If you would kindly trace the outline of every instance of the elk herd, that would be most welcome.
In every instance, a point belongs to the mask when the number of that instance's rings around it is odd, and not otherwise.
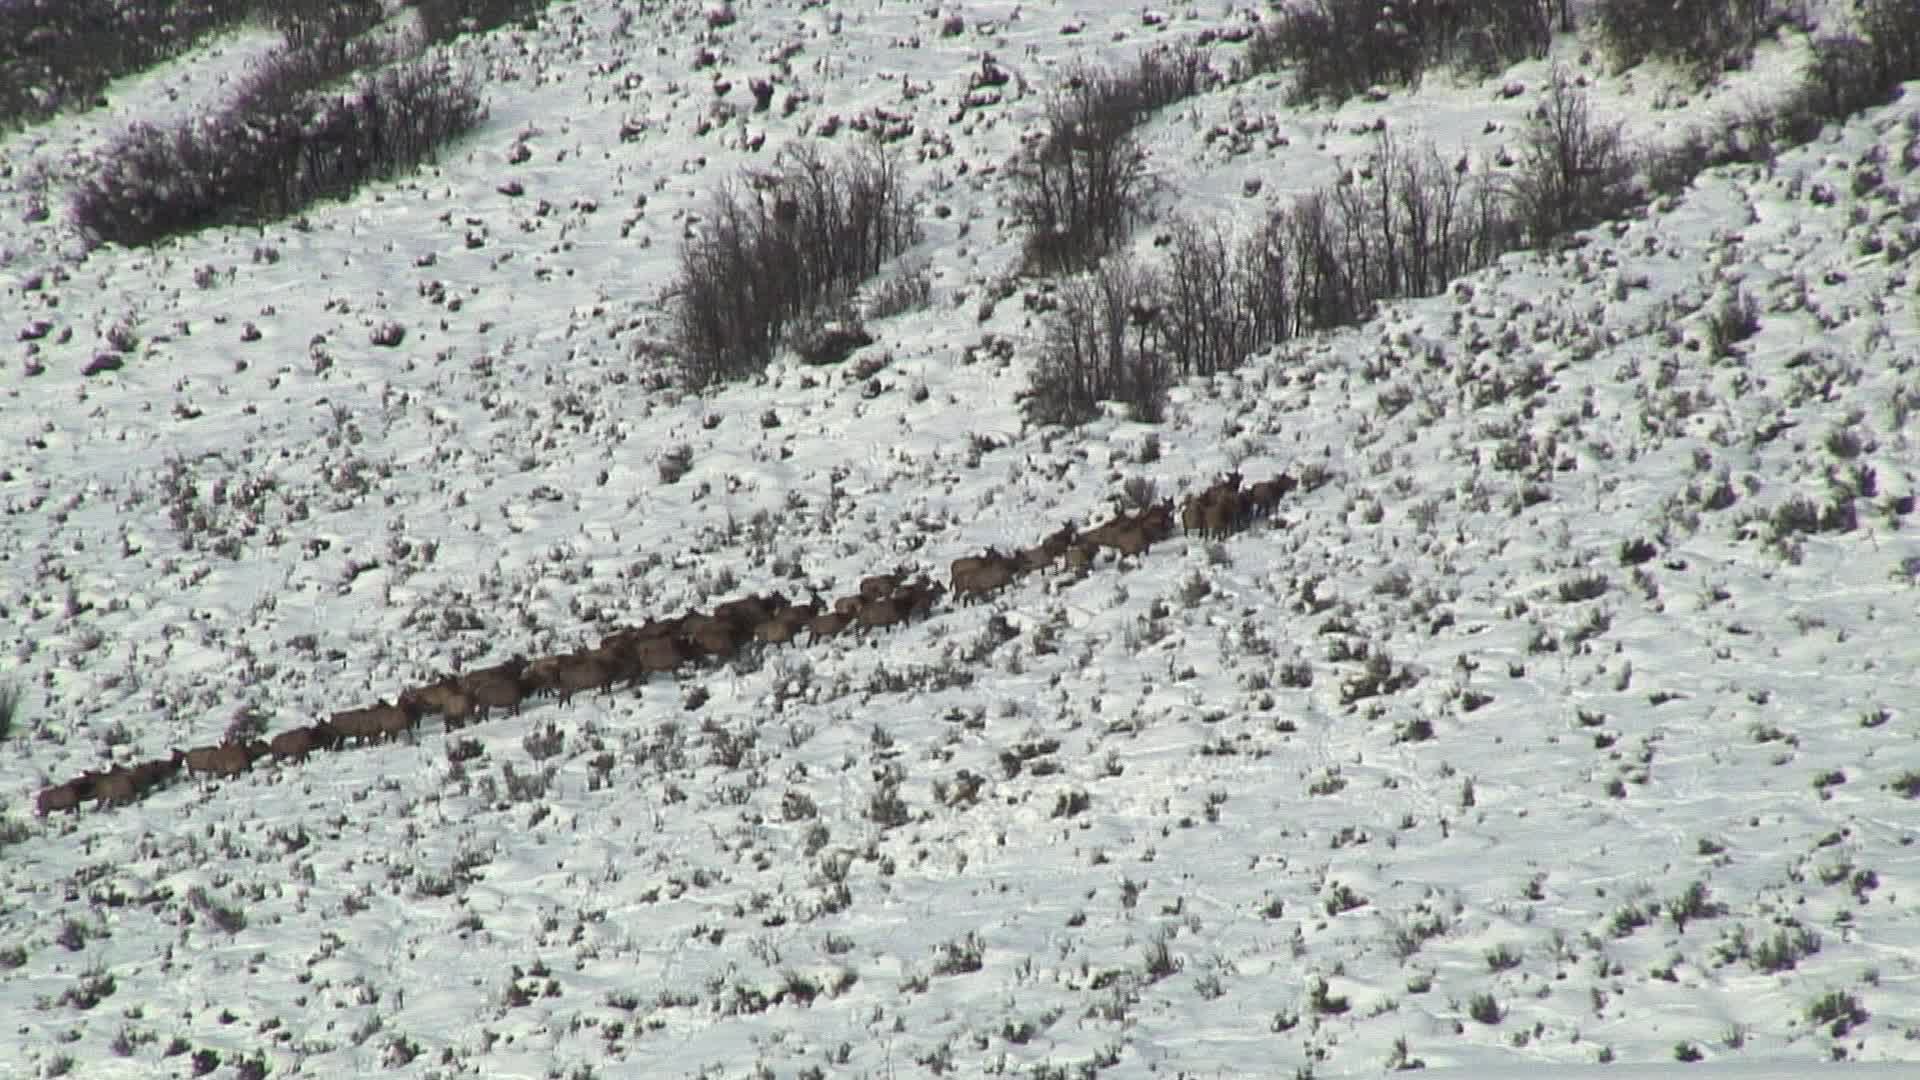
[[[102,809],[131,803],[173,781],[184,768],[190,776],[213,778],[244,774],[262,757],[294,763],[317,751],[387,742],[411,734],[427,716],[438,716],[448,733],[486,719],[495,709],[516,713],[528,699],[552,695],[564,703],[583,690],[603,693],[701,663],[725,662],[746,649],[794,643],[804,631],[809,643],[889,627],[929,615],[949,591],[964,604],[986,597],[1023,575],[1060,566],[1078,574],[1093,566],[1102,547],[1121,557],[1137,557],[1176,532],[1174,504],[1170,498],[1081,532],[1070,522],[1035,545],[1006,555],[994,549],[952,561],[946,585],[905,568],[861,579],[857,591],[826,606],[815,592],[806,603],[791,600],[777,592],[749,595],[720,603],[709,612],[698,611],[613,630],[594,647],[532,659],[517,656],[497,665],[448,676],[403,691],[393,700],[337,712],[323,720],[282,731],[265,740],[233,740],[171,753],[168,757],[95,771],[41,789],[36,802],[39,815],[76,810],[88,800]],[[1185,501],[1177,523],[1190,535],[1220,540],[1270,515],[1297,482],[1285,473],[1244,488],[1235,471]]]

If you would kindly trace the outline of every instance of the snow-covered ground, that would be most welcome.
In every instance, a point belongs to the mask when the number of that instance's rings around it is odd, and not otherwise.
[[[1246,19],[1244,11],[970,3],[956,35],[930,5],[745,3],[717,30],[702,7],[582,0],[450,51],[484,78],[491,119],[441,164],[268,229],[211,231],[148,251],[85,251],[59,220],[25,221],[121,122],[168,115],[261,47],[243,34],[113,91],[111,112],[64,117],[0,140],[0,272],[13,357],[0,387],[0,677],[25,697],[0,759],[0,806],[15,838],[0,854],[0,1075],[156,1076],[264,1062],[274,1075],[733,1076],[1369,1074],[1416,1061],[1463,1075],[1672,1076],[1775,1080],[1842,1058],[1877,1078],[1920,1060],[1920,806],[1894,786],[1920,770],[1920,566],[1910,414],[1920,403],[1920,116],[1911,93],[1765,165],[1716,170],[1646,214],[1558,252],[1512,256],[1449,291],[1176,390],[1167,424],[1033,430],[1017,408],[1042,325],[1016,298],[977,313],[1020,254],[1000,174],[1063,68]],[[774,650],[730,666],[406,742],[169,788],[127,809],[33,819],[33,796],[47,782],[218,740],[236,722],[279,731],[465,667],[590,644],[609,628],[763,589],[834,596],[902,562],[944,575],[950,559],[1108,518],[1130,483],[1180,498],[1229,469],[1326,478],[1233,539],[1179,538],[1080,578],[1053,574],[887,634]],[[913,126],[896,146],[922,199],[932,306],[868,325],[880,340],[838,369],[777,362],[765,380],[690,397],[660,378],[661,300],[681,235],[715,186],[800,137],[880,111]],[[1372,124],[1483,159],[1514,143],[1548,76],[1545,62],[1327,110],[1288,109],[1279,77],[1240,82],[1168,110],[1142,133],[1172,209],[1241,224],[1366,156]],[[1785,36],[1743,78],[1702,94],[1647,68],[1616,75],[1569,38],[1554,58],[1592,81],[1594,102],[1649,140],[1760,98],[1805,48]],[[986,54],[1017,76],[997,105],[958,107]],[[1723,345],[1711,325],[1748,297],[1754,332]],[[776,80],[776,108],[752,112],[753,77]],[[1819,530],[1820,512],[1850,505],[1853,528]],[[660,463],[684,446],[692,468],[667,484]],[[81,375],[115,341],[125,367]]]

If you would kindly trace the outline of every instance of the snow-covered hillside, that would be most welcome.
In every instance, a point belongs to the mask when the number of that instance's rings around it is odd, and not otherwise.
[[[695,5],[582,0],[449,50],[484,77],[491,119],[439,165],[267,229],[209,231],[149,250],[86,249],[60,219],[58,195],[121,125],[173,116],[261,48],[251,30],[116,88],[105,108],[57,118],[0,140],[0,276],[13,355],[0,389],[0,682],[22,698],[0,753],[0,1075],[430,1076],[1350,1075],[1420,1063],[1466,1075],[1619,1062],[1592,1075],[1784,1077],[1842,1058],[1889,1077],[1920,1057],[1920,563],[1911,416],[1920,399],[1920,115],[1912,92],[1770,162],[1709,171],[1681,195],[1556,251],[1513,255],[1450,290],[1176,388],[1163,425],[1112,417],[1072,432],[1024,424],[1019,403],[1043,328],[1035,282],[985,307],[1021,259],[1003,173],[1063,69],[1247,20],[1246,11],[1077,4],[734,3],[731,23]],[[1306,479],[1270,519],[1224,539],[1182,536],[1078,574],[1051,572],[900,628],[796,646],[446,732],[170,785],[129,807],[34,817],[36,792],[79,773],[320,719],[457,670],[596,643],[608,629],[758,591],[841,596],[868,574],[1031,544],[1069,520],[1087,528],[1146,497],[1183,499],[1229,470]],[[764,379],[692,396],[664,377],[661,291],[712,190],[797,139],[889,125],[922,211],[929,306],[867,324],[878,340],[832,368],[780,358]],[[1577,37],[1487,83],[1441,75],[1382,100],[1294,110],[1278,77],[1235,82],[1167,110],[1144,129],[1160,206],[1235,225],[1343,174],[1387,131],[1486,161],[1514,143],[1555,62],[1589,80],[1595,106],[1652,141],[1754,105],[1806,49],[1787,32],[1746,71],[1706,91],[1652,67],[1615,74]],[[1014,78],[967,104],[987,56]],[[750,80],[777,77],[776,108],[754,111]]]

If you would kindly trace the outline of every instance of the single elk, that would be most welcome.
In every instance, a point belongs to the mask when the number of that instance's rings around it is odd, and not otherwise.
[[[322,721],[311,725],[285,730],[273,736],[268,743],[269,752],[278,760],[302,760],[315,750],[332,749],[339,740],[338,734],[328,722]]]
[[[185,762],[188,770],[196,775],[231,776],[246,772],[259,755],[256,751],[264,752],[265,744],[246,744],[235,742],[227,742],[222,744],[198,747],[185,753]]]
[[[96,773],[88,772],[67,781],[45,787],[37,795],[36,808],[39,815],[43,817],[56,812],[77,810],[82,801],[93,796],[98,777]]]
[[[995,549],[989,548],[983,556],[955,559],[950,568],[952,592],[962,597],[962,603],[969,603],[1008,584],[1016,575],[1018,563],[1015,559],[998,553]]]

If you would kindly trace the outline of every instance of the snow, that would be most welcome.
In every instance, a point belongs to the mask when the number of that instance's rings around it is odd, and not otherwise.
[[[484,77],[491,119],[439,164],[270,228],[209,231],[150,251],[83,251],[64,224],[24,222],[29,186],[0,188],[0,267],[11,325],[52,322],[0,384],[0,677],[25,695],[0,765],[1,813],[25,832],[0,855],[1,1073],[142,1076],[187,1068],[168,1041],[293,1075],[852,1075],[1097,1069],[1102,1075],[1375,1075],[1398,1058],[1473,1077],[1911,1076],[1920,1030],[1915,803],[1889,786],[1915,768],[1920,544],[1894,502],[1914,492],[1916,117],[1911,93],[1765,165],[1714,170],[1680,196],[1563,252],[1515,255],[1437,298],[1391,304],[1369,325],[1279,348],[1231,374],[1182,384],[1161,427],[1110,419],[1069,434],[1025,426],[1016,405],[1042,330],[1016,297],[979,322],[979,300],[1019,259],[999,176],[1057,71],[1245,16],[1191,8],[1155,28],[1112,4],[971,4],[956,38],[925,5],[756,3],[713,32],[701,7],[581,1],[448,50]],[[1109,517],[1130,477],[1180,498],[1236,466],[1251,480],[1312,465],[1330,478],[1231,540],[1172,539],[1127,565],[1035,579],[921,622],[484,723],[209,783],[183,780],[129,808],[32,819],[35,792],[81,771],[218,741],[237,717],[279,731],[459,669],[596,642],[609,627],[769,588],[833,597],[904,561],[944,576],[951,559]],[[691,396],[655,377],[676,243],[714,186],[823,122],[880,106],[913,117],[906,175],[926,193],[930,308],[867,325],[879,340],[839,369],[777,361],[764,380]],[[1142,133],[1173,207],[1242,225],[1365,156],[1367,123],[1483,158],[1512,143],[1549,70],[1538,63],[1481,84],[1438,75],[1386,102],[1290,111],[1278,79],[1251,80],[1171,108]],[[113,89],[109,111],[63,117],[0,141],[4,165],[57,191],[121,123],[175,115],[170,87],[209,88],[262,45],[245,34]],[[1640,138],[1757,96],[1805,47],[1786,35],[1747,74],[1681,106],[1678,77],[1583,64],[1578,40],[1556,48]],[[1796,494],[1820,504],[1872,467],[1856,529],[1774,538],[1775,509]],[[795,113],[752,113],[745,84],[791,44]],[[1287,142],[1228,155],[1205,132],[1229,116],[1271,116]],[[1738,290],[1758,301],[1758,332],[1713,357],[1706,325]],[[1418,677],[1406,690],[1346,701],[1366,648]],[[1017,75],[999,106],[955,112],[985,52]],[[1827,995],[1849,995],[1869,1016],[1841,1035],[1808,1014]],[[138,340],[117,373],[80,374],[118,326]],[[1771,972],[1753,954],[1800,934],[1820,947]],[[1668,912],[1697,883],[1722,910],[1679,923]],[[723,76],[739,115],[701,137]],[[108,975],[114,989],[89,1009],[63,994]],[[871,810],[890,791],[911,817],[887,828]],[[684,445],[692,469],[666,485],[658,463]],[[1583,601],[1562,589],[1597,574],[1607,589]],[[407,331],[397,348],[369,341],[390,320]]]

